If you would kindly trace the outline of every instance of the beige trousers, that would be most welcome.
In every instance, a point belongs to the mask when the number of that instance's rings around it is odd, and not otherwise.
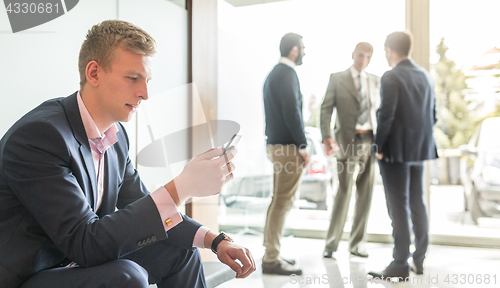
[[[302,157],[298,152],[298,148],[294,145],[268,145],[267,148],[268,157],[273,164],[274,171],[273,176],[273,193],[272,200],[268,209],[264,232],[264,239],[265,253],[263,258],[263,262],[272,262],[277,260],[280,252],[280,240],[282,236],[286,217],[292,206],[294,201],[296,192],[304,169],[304,161]]]

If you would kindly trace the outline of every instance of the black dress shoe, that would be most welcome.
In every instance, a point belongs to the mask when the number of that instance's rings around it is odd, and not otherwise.
[[[423,266],[417,265],[414,263],[412,262],[409,264],[410,266],[411,271],[418,275],[423,275],[424,271]]]
[[[375,278],[383,279],[386,278],[396,278],[396,277],[403,281],[407,278],[409,277],[409,271],[407,267],[396,268],[394,264],[391,264],[384,270],[380,272],[376,272],[370,271],[371,272],[367,273]]]
[[[277,260],[273,262],[263,262],[262,265],[262,273],[265,274],[290,275],[294,274],[297,275],[302,275],[303,271],[299,268],[297,268],[285,261],[280,259]]]
[[[365,252],[354,251],[350,251],[350,254],[354,256],[365,258],[368,258],[369,256],[369,254]]]
[[[324,251],[323,253],[323,257],[326,258],[335,259],[334,254],[334,252]]]

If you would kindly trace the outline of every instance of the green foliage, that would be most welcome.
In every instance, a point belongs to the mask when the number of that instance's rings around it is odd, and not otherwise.
[[[320,112],[320,108],[315,108],[317,109],[311,109],[311,115],[308,121],[306,123],[305,121],[305,126],[317,127],[318,129],[320,126],[320,121],[319,116]]]
[[[311,113],[309,119],[304,123],[306,127],[307,126],[313,127],[320,128],[320,112],[321,108],[319,106],[318,108],[317,97],[315,94],[311,94],[309,98],[307,108],[310,113]]]
[[[465,100],[464,91],[467,87],[466,81],[467,77],[462,70],[456,67],[456,63],[447,57],[446,53],[449,48],[444,44],[444,38],[442,38],[436,49],[439,56],[439,61],[433,65],[433,69],[432,73],[435,83],[436,101],[439,119],[435,128],[435,137],[439,148],[444,149],[457,148],[461,145],[467,143],[475,131],[480,121],[472,116],[468,108],[470,103]]]

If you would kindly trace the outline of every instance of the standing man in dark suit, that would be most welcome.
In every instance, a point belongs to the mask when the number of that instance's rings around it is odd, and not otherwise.
[[[437,158],[436,145],[433,136],[433,126],[436,121],[436,111],[434,85],[428,72],[413,62],[409,57],[412,46],[412,35],[408,32],[395,32],[387,36],[385,47],[387,61],[392,68],[384,74],[381,80],[381,103],[378,114],[378,127],[374,147],[377,151],[376,156],[378,160],[383,181],[389,215],[392,221],[394,243],[393,260],[387,268],[380,272],[369,272],[373,277],[398,277],[405,278],[409,276],[410,265],[417,274],[423,274],[423,264],[429,241],[428,232],[429,228],[427,211],[424,196],[423,178],[424,172],[423,161]],[[410,256],[411,232],[410,219],[415,237],[415,250],[413,254],[413,263],[407,263]]]
[[[348,211],[353,182],[354,167],[359,166],[359,172],[356,179],[356,203],[349,244],[349,250],[352,255],[367,258],[368,254],[360,247],[365,236],[368,216],[370,209],[374,178],[374,168],[375,158],[371,150],[371,146],[373,139],[373,133],[376,129],[376,114],[380,101],[379,91],[380,77],[365,72],[373,53],[373,46],[365,41],[357,44],[352,55],[353,65],[345,71],[331,74],[328,86],[321,109],[320,122],[325,152],[327,156],[336,155],[339,185],[335,198],[323,256],[327,258],[334,258],[334,253],[337,249],[342,236]],[[333,139],[330,125],[334,108],[337,108],[335,123],[335,140]]]
[[[287,214],[292,207],[302,174],[309,161],[309,155],[306,149],[307,144],[302,113],[302,97],[298,77],[293,67],[302,64],[302,59],[305,54],[301,35],[290,33],[283,36],[280,43],[280,49],[281,57],[279,62],[270,73],[265,82],[263,90],[267,143],[267,154],[274,166],[273,193],[272,200],[268,209],[264,232],[264,239],[265,253],[263,258],[262,269],[263,273],[272,274],[289,275],[294,274],[298,275],[302,274],[302,270],[294,266],[296,261],[280,258],[280,242]]]
[[[243,279],[255,270],[255,264],[248,250],[232,243],[224,233],[218,235],[178,212],[176,208],[192,196],[207,196],[219,193],[223,184],[232,178],[232,160],[236,152],[228,153],[228,158],[218,157],[224,149],[213,149],[192,159],[175,179],[151,193],[147,191],[128,157],[129,142],[124,128],[119,122],[129,121],[142,102],[148,99],[148,82],[151,78],[150,58],[155,53],[156,41],[142,29],[124,21],[110,20],[91,27],[82,45],[79,58],[80,90],[67,97],[49,100],[32,110],[13,125],[0,141],[0,280],[2,287],[11,288],[78,287],[110,287],[147,288],[153,282],[159,287],[206,287],[198,248],[212,248],[222,262],[230,266]]]

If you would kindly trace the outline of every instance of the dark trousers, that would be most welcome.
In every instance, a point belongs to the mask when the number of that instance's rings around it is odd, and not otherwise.
[[[174,287],[197,288],[206,287],[205,279],[200,254],[196,248],[187,249],[167,244],[166,241],[159,241],[127,255],[121,259],[116,260],[97,266],[85,268],[79,267],[65,267],[46,270],[33,275],[21,288],[45,288],[62,287],[75,288],[79,287],[98,288],[110,287],[117,288],[149,288],[149,283],[156,284],[159,288]]]
[[[402,268],[408,268],[407,260],[410,256],[409,248],[411,243],[411,237],[412,229],[415,236],[415,250],[413,254],[413,260],[416,265],[422,266],[429,243],[429,225],[426,205],[425,203],[423,189],[423,175],[424,167],[422,161],[401,163],[388,163],[378,160],[383,181],[389,215],[392,221],[394,244],[393,256],[395,265]],[[410,226],[410,218],[413,225],[413,227]]]

